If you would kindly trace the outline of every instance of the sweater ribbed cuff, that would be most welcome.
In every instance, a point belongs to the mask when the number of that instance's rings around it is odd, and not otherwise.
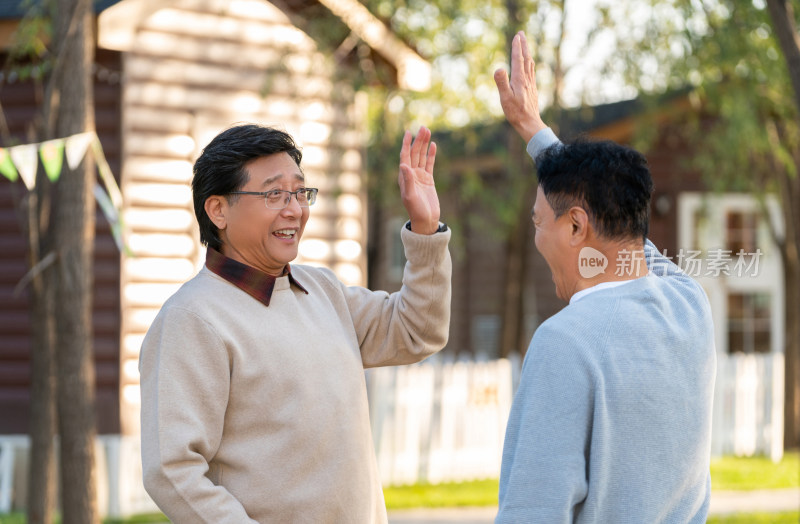
[[[526,149],[529,155],[535,162],[538,156],[548,148],[553,145],[560,142],[559,140],[552,130],[552,129],[548,127],[539,131],[531,138],[526,147]]]

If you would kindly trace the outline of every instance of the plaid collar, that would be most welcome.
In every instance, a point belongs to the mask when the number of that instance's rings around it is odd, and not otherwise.
[[[213,248],[208,248],[206,256],[206,268],[238,287],[268,307],[277,277],[270,275],[225,256]],[[281,276],[288,276],[291,283],[307,294],[309,293],[303,286],[296,281],[291,273],[291,265],[287,264]]]

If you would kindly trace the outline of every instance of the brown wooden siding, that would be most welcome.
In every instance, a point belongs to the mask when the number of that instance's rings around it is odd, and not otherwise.
[[[21,180],[12,183],[0,176],[0,434],[28,433],[29,373],[29,356],[31,340],[28,290],[15,296],[13,289],[28,270],[28,244],[16,203],[22,200],[26,190]],[[96,217],[93,312],[93,338],[96,371],[97,425],[100,434],[119,433],[120,260],[120,254],[111,235],[108,222],[98,209]],[[106,157],[116,177],[120,172],[120,85],[116,76],[109,77],[108,72],[119,72],[121,67],[120,53],[98,49],[96,58],[95,105],[96,125]],[[30,82],[4,83],[0,89],[0,98],[11,135],[16,141],[2,145],[31,142],[29,130],[40,98]]]

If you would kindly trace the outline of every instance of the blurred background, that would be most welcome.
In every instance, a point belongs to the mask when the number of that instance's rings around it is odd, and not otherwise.
[[[302,144],[305,176],[320,190],[296,263],[330,266],[343,282],[391,291],[399,289],[405,261],[399,231],[406,218],[397,191],[398,156],[403,132],[427,125],[439,147],[435,171],[443,218],[453,230],[454,291],[450,341],[442,353],[416,366],[367,371],[376,452],[385,486],[466,483],[498,477],[504,429],[522,358],[535,328],[565,305],[556,298],[548,268],[534,248],[530,212],[536,189],[535,169],[520,139],[504,121],[491,73],[507,65],[511,37],[524,29],[532,48],[545,121],[565,140],[585,135],[629,144],[646,153],[655,182],[649,236],[663,253],[702,284],[712,304],[718,357],[712,453],[716,460],[755,456],[769,480],[731,489],[798,488],[797,448],[800,443],[800,181],[800,62],[799,5],[790,0],[103,0],[0,1],[0,268],[0,515],[27,511],[30,522],[50,522],[55,507],[79,523],[156,511],[140,484],[138,358],[142,338],[162,303],[201,267],[205,256],[194,220],[190,187],[192,163],[209,139],[235,122],[255,122],[284,128]]]

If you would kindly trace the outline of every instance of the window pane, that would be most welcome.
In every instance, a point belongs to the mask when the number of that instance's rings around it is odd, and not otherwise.
[[[752,212],[730,211],[726,213],[726,249],[730,249],[733,255],[741,252],[746,254],[755,253],[757,247],[757,233],[758,217],[756,213]]]
[[[738,352],[751,353],[758,352],[765,353],[771,351],[771,315],[770,302],[771,298],[768,293],[729,293],[728,298],[728,317],[727,321],[728,339],[728,353]]]

